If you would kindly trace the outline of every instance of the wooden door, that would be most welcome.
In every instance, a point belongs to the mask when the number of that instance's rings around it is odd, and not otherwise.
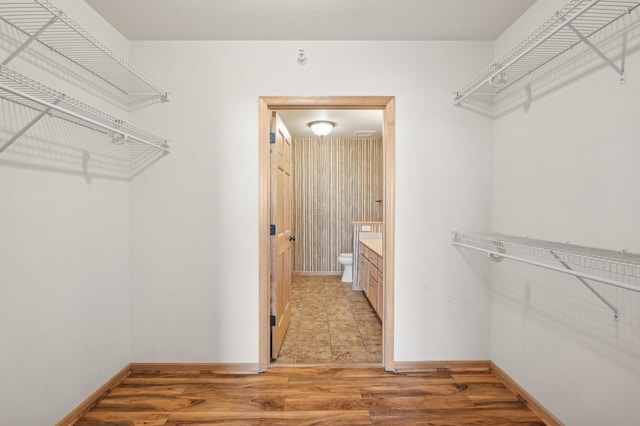
[[[292,263],[292,160],[292,139],[284,124],[277,113],[273,112],[271,130],[272,135],[271,154],[271,189],[272,259],[271,318],[271,356],[275,359],[280,351],[291,317],[291,285]]]

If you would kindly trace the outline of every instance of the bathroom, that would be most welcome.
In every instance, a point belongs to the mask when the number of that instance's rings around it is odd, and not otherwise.
[[[381,320],[358,284],[358,239],[361,232],[381,240],[383,215],[383,171],[382,110],[286,110],[278,113],[292,136],[292,232],[295,237],[292,246],[292,272],[291,320],[282,347],[275,362],[279,364],[330,363],[382,363],[382,343]],[[330,121],[335,125],[327,135],[315,135],[308,124],[315,121]]]

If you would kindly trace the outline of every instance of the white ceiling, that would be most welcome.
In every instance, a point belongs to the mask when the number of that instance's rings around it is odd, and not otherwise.
[[[537,0],[84,0],[126,37],[131,40],[494,40]],[[327,119],[338,123],[331,137],[352,138],[357,130],[376,130],[375,137],[381,137],[382,123],[381,111],[307,110],[303,111],[285,111],[280,114],[293,137],[302,138],[314,136],[306,125],[310,120]]]
[[[527,9],[537,0],[85,0],[101,15],[130,40],[494,40]]]
[[[375,133],[369,138],[378,138],[382,136],[383,113],[382,110],[289,110],[278,112],[293,138],[318,138],[307,125],[308,122],[316,120],[326,120],[335,122],[336,126],[332,132],[328,137],[335,138],[352,138],[356,137],[356,131],[372,131]]]

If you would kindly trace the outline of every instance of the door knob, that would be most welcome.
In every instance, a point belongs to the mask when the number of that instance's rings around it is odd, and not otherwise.
[[[294,238],[296,237],[292,235],[292,236],[289,237],[289,241],[293,241],[297,240]]]

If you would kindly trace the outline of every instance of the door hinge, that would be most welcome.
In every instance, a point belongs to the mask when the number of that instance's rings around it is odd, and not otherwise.
[[[271,224],[270,227],[270,234],[271,236],[275,236],[276,234],[276,226],[275,224]]]
[[[276,142],[276,134],[274,133],[270,133],[270,144],[275,144]]]
[[[275,315],[271,315],[270,318],[270,325],[272,326],[276,326],[276,317]]]

